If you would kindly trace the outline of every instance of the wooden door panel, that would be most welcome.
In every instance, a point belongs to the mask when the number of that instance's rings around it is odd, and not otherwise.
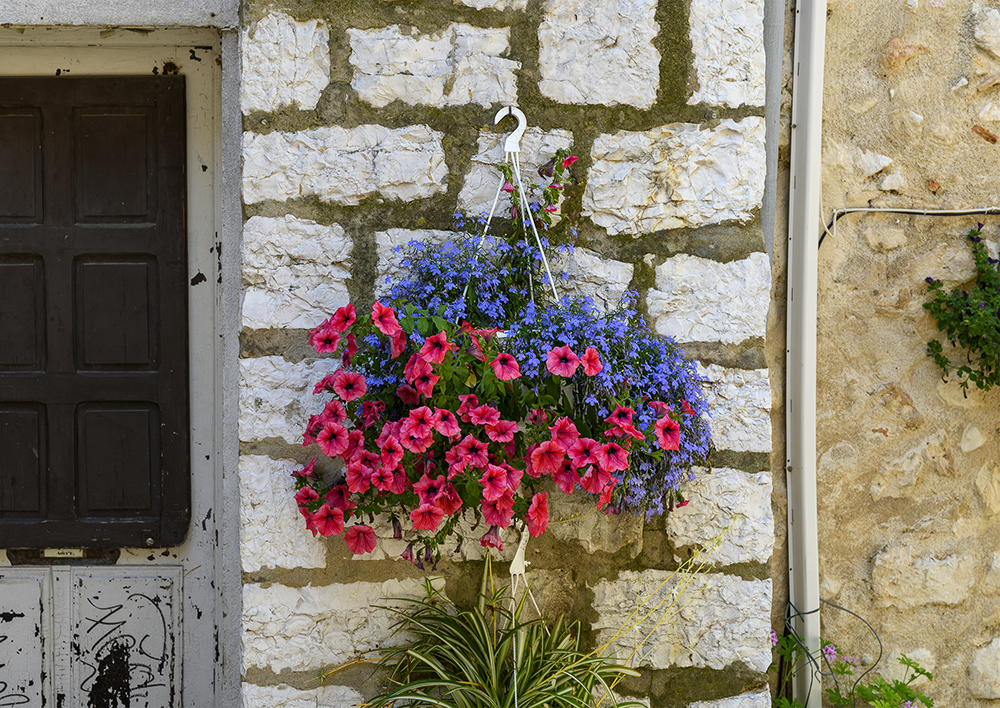
[[[5,184],[5,189],[0,191],[0,222],[28,223],[41,221],[42,214],[41,187],[42,170],[41,131],[41,115],[39,110],[30,108],[8,109],[0,107],[0,144],[4,149],[3,158],[0,162],[0,184]]]
[[[190,506],[185,193],[185,112],[183,76],[88,79],[0,79],[0,141],[10,138],[14,158],[0,167],[0,239],[0,423],[6,431],[25,431],[24,439],[38,439],[38,446],[26,445],[15,435],[0,431],[0,547],[116,547],[177,544],[186,534]],[[14,466],[34,463],[32,482]],[[27,450],[40,450],[32,460]]]

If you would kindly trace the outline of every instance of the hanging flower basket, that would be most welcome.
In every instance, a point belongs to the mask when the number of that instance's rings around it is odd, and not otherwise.
[[[513,218],[491,235],[492,215],[471,219],[459,213],[456,237],[442,244],[412,243],[404,250],[405,276],[390,282],[390,295],[359,314],[349,304],[311,332],[310,342],[320,354],[339,355],[343,366],[317,383],[314,392],[327,399],[323,412],[309,418],[302,444],[317,445],[323,455],[343,462],[343,475],[319,475],[314,460],[296,473],[296,501],[310,531],[325,536],[342,535],[354,554],[369,553],[376,547],[375,518],[391,524],[397,539],[408,525],[414,539],[402,556],[415,562],[437,561],[446,538],[463,536],[456,524],[463,518],[473,521],[477,540],[485,547],[502,548],[502,532],[513,524],[537,537],[547,529],[549,492],[590,495],[601,511],[658,514],[684,503],[677,484],[708,456],[710,436],[701,378],[673,341],[655,334],[634,310],[634,293],[611,312],[600,312],[589,299],[554,298],[548,259],[569,249],[564,240],[576,230],[558,214],[561,197],[577,183],[572,170],[576,157],[561,151],[539,171],[543,184],[521,186],[518,163],[501,166],[501,191],[510,194]]]

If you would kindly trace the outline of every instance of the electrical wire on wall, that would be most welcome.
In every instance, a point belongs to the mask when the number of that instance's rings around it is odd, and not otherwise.
[[[834,210],[832,219],[826,226],[818,241],[818,247],[821,247],[827,234],[834,238],[836,234],[836,225],[840,218],[848,214],[857,213],[880,213],[907,214],[921,216],[966,216],[989,215],[1000,215],[1000,207],[988,207],[973,209],[929,209],[866,207],[854,207]]]

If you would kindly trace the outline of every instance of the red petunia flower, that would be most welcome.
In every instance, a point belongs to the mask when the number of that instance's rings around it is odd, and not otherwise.
[[[588,347],[580,360],[583,365],[585,375],[589,377],[595,376],[603,370],[603,365],[600,360],[598,353],[593,347]]]
[[[390,491],[395,479],[394,468],[388,466],[382,465],[371,475],[371,484],[377,489],[384,492]]]
[[[434,414],[428,406],[422,406],[412,410],[402,422],[400,430],[403,435],[414,432],[422,436],[427,434],[433,429],[434,421]]]
[[[464,395],[459,395],[460,405],[456,412],[463,422],[471,422],[471,418],[469,417],[470,411],[478,406],[478,397],[474,394],[462,394]]]
[[[421,504],[418,508],[411,511],[409,517],[413,523],[413,529],[434,531],[442,521],[444,515],[441,509],[432,504]]]
[[[396,394],[405,405],[416,405],[419,401],[419,395],[416,389],[412,386],[408,384],[402,384],[397,389]]]
[[[541,492],[534,495],[528,509],[525,519],[529,533],[532,537],[536,537],[540,535],[545,531],[549,519],[549,515],[547,505],[547,493]]]
[[[552,478],[561,491],[567,494],[571,494],[574,490],[576,485],[580,479],[574,467],[566,459],[557,471],[552,474]]]
[[[343,366],[348,367],[350,366],[353,358],[357,351],[357,337],[353,334],[347,334],[347,345],[342,355],[342,360]]]
[[[499,532],[499,528],[497,525],[493,525],[480,539],[481,546],[485,548],[488,547],[497,549],[501,551],[503,550],[502,540]]]
[[[619,427],[631,426],[634,412],[632,408],[624,407],[619,404],[616,408],[604,421]]]
[[[548,352],[546,359],[546,365],[549,372],[555,375],[566,377],[571,377],[575,372],[579,365],[579,358],[569,347],[564,345]]]
[[[312,330],[309,337],[309,344],[313,346],[317,353],[332,353],[336,352],[340,341],[340,334],[331,327],[328,320]]]
[[[397,467],[402,460],[405,453],[398,439],[394,436],[389,436],[387,440],[381,445],[381,459],[384,465],[393,470]]]
[[[529,422],[535,425],[539,425],[547,421],[549,415],[542,409],[533,409],[531,413],[528,418]]]
[[[462,499],[453,485],[449,483],[445,485],[435,502],[435,503],[445,515],[450,515],[455,513],[461,509],[463,504]]]
[[[371,484],[372,472],[368,466],[360,463],[353,463],[348,465],[346,476],[346,483],[350,492],[362,494],[370,488]]]
[[[654,428],[659,445],[665,450],[679,450],[680,434],[680,425],[668,416],[659,419],[654,425]]]
[[[507,472],[502,468],[492,464],[488,464],[486,469],[479,481],[483,486],[483,498],[488,501],[495,501],[505,494],[508,490],[507,479]]]
[[[333,387],[335,393],[341,397],[345,402],[349,402],[363,396],[367,390],[367,383],[364,376],[357,372],[351,372],[340,369],[335,376]]]
[[[519,430],[516,422],[503,420],[499,420],[494,423],[487,424],[485,428],[488,438],[495,442],[506,443],[512,441],[515,433]]]
[[[567,417],[561,417],[556,421],[555,425],[549,428],[551,435],[551,440],[560,446],[563,451],[568,451],[580,436],[575,424]]]
[[[483,518],[486,523],[493,526],[497,526],[502,529],[506,529],[509,525],[513,516],[513,496],[508,490],[495,500],[483,500],[482,507]]]
[[[541,442],[531,456],[531,461],[536,471],[544,475],[546,474],[551,475],[559,469],[565,456],[563,447],[552,440]]]
[[[433,443],[433,438],[432,429],[428,429],[424,434],[420,434],[417,430],[415,426],[411,426],[408,432],[404,432],[401,427],[399,442],[402,446],[411,452],[419,454],[425,452]]]
[[[562,167],[565,171],[578,160],[578,157],[574,155],[570,155],[563,159],[562,163]]]
[[[577,469],[598,463],[597,451],[600,449],[600,445],[594,440],[589,438],[580,437],[567,451],[573,468]]]
[[[494,424],[500,420],[500,414],[497,409],[487,404],[484,404],[474,409],[469,412],[470,422],[476,425],[482,425],[484,426]]]
[[[330,488],[330,490],[323,496],[327,504],[334,508],[338,508],[345,512],[356,507],[356,503],[350,500],[350,491],[346,485],[337,485]]]
[[[431,504],[435,502],[446,484],[444,476],[439,475],[435,478],[431,478],[425,471],[418,482],[413,485],[413,490],[417,493],[420,505]]]
[[[628,469],[628,452],[615,443],[608,443],[603,446],[603,450],[606,461],[603,469],[608,472],[622,471]]]
[[[311,503],[319,498],[318,493],[310,487],[306,486],[298,490],[294,496],[297,504],[301,511],[305,514],[307,508]]]
[[[314,467],[316,459],[314,456],[307,465],[302,470],[295,470],[290,474],[294,478],[301,478],[303,479],[314,475],[315,473]]]
[[[356,524],[348,528],[344,535],[344,539],[346,544],[353,554],[358,555],[365,554],[373,551],[377,544],[376,536],[373,529],[369,526]]]
[[[328,537],[332,535],[338,535],[344,530],[344,515],[341,509],[334,508],[324,504],[312,515],[310,520],[313,526],[313,533],[315,537],[317,532],[324,537]]]
[[[436,431],[445,437],[452,438],[459,436],[461,432],[459,424],[454,414],[449,410],[445,409],[435,408],[434,415],[432,421],[433,426]]]
[[[407,338],[405,333],[401,328],[390,338],[390,358],[395,359],[405,352],[407,343]]]
[[[588,492],[592,494],[600,494],[604,488],[613,478],[609,473],[602,468],[597,466],[593,466],[588,468],[586,472],[580,480],[581,486]]]
[[[442,331],[437,334],[426,339],[418,354],[427,361],[433,364],[438,364],[442,363],[447,353],[455,348],[454,344],[448,342],[446,332]]]
[[[329,325],[334,331],[342,333],[346,331],[355,321],[356,317],[355,309],[353,305],[349,304],[338,309],[328,321]]]
[[[682,413],[688,415],[692,416],[696,415],[696,411],[694,410],[686,399],[682,399],[681,409]]]
[[[372,314],[372,320],[376,327],[384,334],[388,337],[394,337],[401,329],[393,309],[384,305],[377,300],[373,305]]]
[[[317,436],[317,441],[323,454],[331,458],[342,455],[347,449],[349,442],[349,432],[344,426],[330,421],[325,424],[320,432]]]
[[[661,401],[655,400],[657,401],[650,401],[648,404],[654,411],[658,416],[662,416],[667,415],[671,412],[671,408],[665,403]]]
[[[489,364],[493,369],[496,376],[499,380],[512,380],[520,377],[521,373],[519,369],[519,365],[515,358],[509,353],[499,353],[495,359]]]

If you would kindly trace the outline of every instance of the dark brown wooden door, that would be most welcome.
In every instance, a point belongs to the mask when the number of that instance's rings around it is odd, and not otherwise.
[[[78,79],[0,78],[0,548],[171,546],[183,540],[189,522],[188,369],[185,204],[185,119],[183,76]]]

